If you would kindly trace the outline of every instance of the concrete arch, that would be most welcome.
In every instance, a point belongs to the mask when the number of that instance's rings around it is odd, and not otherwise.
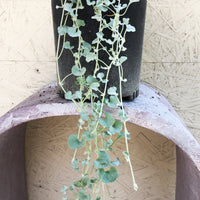
[[[56,83],[52,83],[39,91],[20,104],[0,118],[0,195],[1,199],[10,200],[27,200],[26,187],[24,148],[24,139],[27,121],[28,122],[32,120],[55,116],[78,115],[76,107],[73,103],[60,98],[56,92]],[[153,131],[164,136],[174,142],[177,147],[177,170],[176,193],[176,200],[200,200],[200,146],[192,135],[185,126],[167,100],[155,90],[141,83],[140,86],[140,96],[132,102],[128,102],[124,103],[130,122],[139,126]],[[112,111],[114,115],[118,114]]]

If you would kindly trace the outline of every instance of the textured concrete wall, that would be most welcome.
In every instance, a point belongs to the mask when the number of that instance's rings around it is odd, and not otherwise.
[[[200,24],[199,26],[200,18],[200,0],[175,0],[177,1],[169,0],[162,1],[158,0],[149,0],[148,5],[146,25],[144,44],[142,76],[141,75],[142,80],[155,88],[169,100],[183,120],[200,143],[200,73]]]
[[[54,46],[52,24],[51,17],[50,0],[33,0],[35,1],[27,0],[0,0],[0,90],[1,94],[0,103],[0,115],[1,115],[8,111],[10,108],[14,106],[46,84],[56,80],[56,75],[54,59]]]
[[[199,24],[200,18],[200,0],[167,0],[163,1],[159,0],[149,0],[148,3],[146,29],[144,41],[144,48],[142,72],[141,79],[155,88],[168,99],[198,140],[200,142],[200,111],[200,71],[199,67],[200,57],[200,28]],[[32,1],[28,0],[0,0],[0,98],[0,115],[2,115],[25,98],[41,87],[50,82],[56,80],[56,76],[54,58],[54,50],[50,4],[50,0],[36,0]]]

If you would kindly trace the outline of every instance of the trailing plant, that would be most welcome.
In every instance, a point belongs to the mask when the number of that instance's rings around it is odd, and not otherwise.
[[[129,165],[132,176],[134,189],[137,190],[137,185],[135,181],[133,170],[130,157],[128,145],[129,133],[127,127],[128,118],[125,112],[122,99],[122,83],[127,81],[123,74],[123,64],[128,58],[121,54],[126,51],[125,43],[127,32],[135,32],[135,28],[129,22],[129,18],[125,18],[124,15],[127,11],[130,5],[139,0],[130,0],[127,4],[123,3],[119,0],[86,0],[86,6],[93,7],[94,14],[91,19],[97,21],[99,27],[94,40],[90,43],[83,38],[82,31],[85,25],[84,19],[80,19],[78,14],[84,7],[81,0],[61,0],[61,4],[55,8],[62,9],[62,14],[58,31],[58,42],[56,58],[58,78],[58,83],[65,95],[65,99],[71,100],[75,103],[80,114],[78,122],[78,130],[77,134],[71,134],[68,139],[68,144],[71,149],[75,149],[71,164],[75,171],[80,171],[80,176],[69,186],[64,186],[62,190],[64,196],[71,191],[75,195],[73,199],[86,200],[94,199],[96,200],[105,199],[105,185],[111,182],[115,182],[118,177],[117,167],[120,163],[119,159],[111,160],[109,153],[113,150],[115,143],[119,140],[123,138],[127,148],[122,152]],[[62,78],[59,73],[59,60],[65,49],[70,51],[74,59],[74,65],[72,66],[71,73]],[[65,90],[63,86],[64,81],[70,76],[75,76],[76,80],[75,84],[80,88],[75,92]],[[112,67],[118,70],[119,78],[119,86],[112,85],[108,89],[109,74]],[[65,39],[68,37],[77,38],[77,47],[73,46]],[[87,69],[94,64],[94,70],[93,74],[87,75]],[[81,160],[78,157],[78,152],[84,152],[85,158]],[[109,111],[108,107],[118,113],[118,117],[114,117],[113,113]],[[107,61],[103,60],[100,55],[102,53],[108,57]],[[93,151],[96,156],[95,160],[91,160]],[[86,62],[87,66],[83,66],[82,59]],[[111,36],[108,38],[105,32],[109,32]],[[66,25],[69,19],[72,25]],[[62,199],[64,200],[70,199],[67,196]]]

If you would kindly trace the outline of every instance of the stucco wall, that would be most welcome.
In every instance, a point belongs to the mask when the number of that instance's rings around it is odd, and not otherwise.
[[[149,0],[148,4],[146,26],[144,42],[143,64],[141,78],[142,81],[149,84],[155,88],[169,100],[183,120],[190,129],[196,138],[200,141],[200,88],[200,71],[199,67],[200,63],[200,27],[199,23],[200,19],[200,0],[167,0],[163,1],[159,0]],[[50,0],[0,0],[0,98],[0,115],[2,115],[21,101],[43,86],[52,81],[56,80],[54,56],[54,48],[52,27],[50,3]]]

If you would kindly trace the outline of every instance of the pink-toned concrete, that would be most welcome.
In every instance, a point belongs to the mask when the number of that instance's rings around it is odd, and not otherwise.
[[[9,200],[27,200],[24,161],[24,139],[26,123],[31,120],[55,116],[74,115],[78,114],[76,106],[71,102],[61,99],[56,93],[56,84],[52,83],[27,99],[2,117],[0,119],[0,199]],[[158,94],[158,92],[143,84],[140,84],[140,96],[132,102],[128,102],[124,103],[126,111],[130,119],[130,122],[139,126],[146,128],[162,135],[173,141],[177,146],[177,173],[176,196],[176,200],[200,200],[200,146],[189,131],[187,129],[166,99]],[[115,116],[117,114],[112,111]]]

